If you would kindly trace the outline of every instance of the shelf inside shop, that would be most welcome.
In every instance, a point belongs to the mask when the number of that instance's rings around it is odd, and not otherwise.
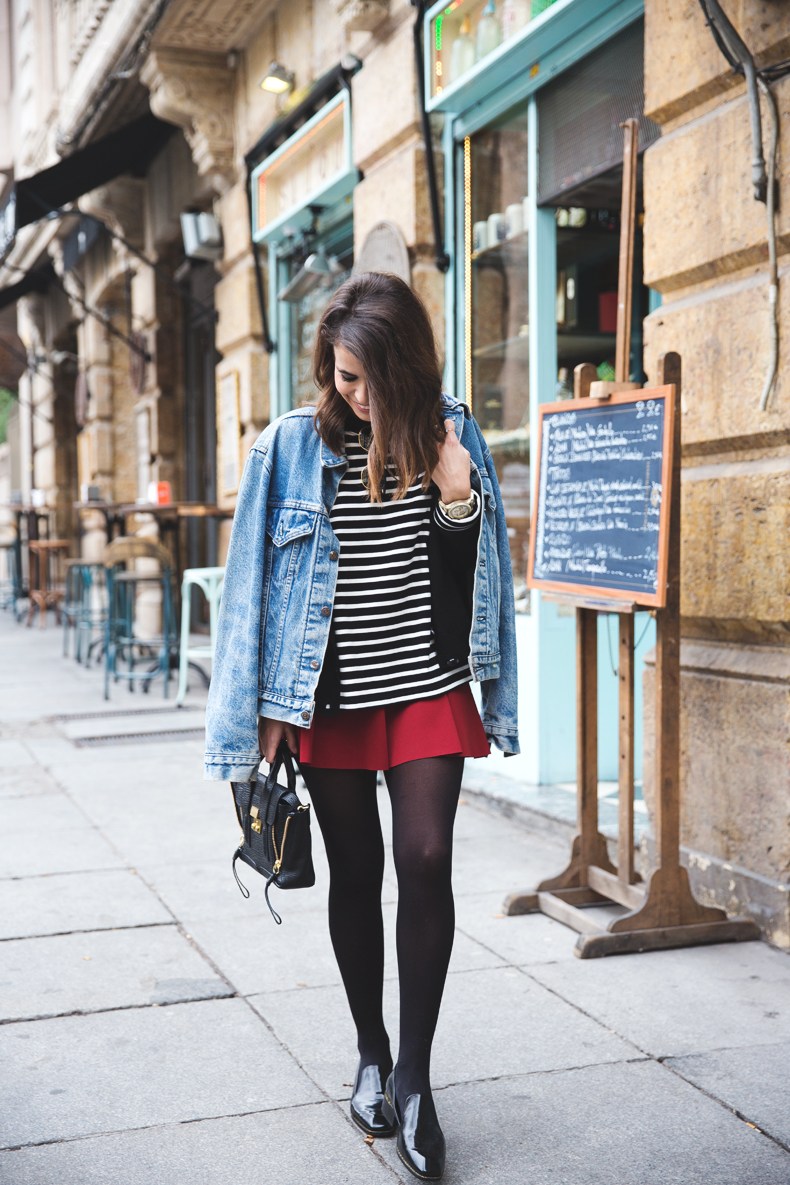
[[[557,335],[557,357],[560,364],[573,360],[577,362],[584,361],[594,362],[614,355],[616,344],[616,335],[607,333],[577,333],[558,330]]]
[[[501,262],[507,264],[522,263],[526,266],[528,247],[528,232],[524,231],[518,234],[475,252],[471,256],[471,262],[480,265],[489,265],[493,262]]]
[[[494,454],[512,458],[529,458],[529,450],[530,432],[529,425],[512,429],[487,428],[482,430],[484,438],[490,451]]]
[[[526,364],[529,360],[529,337],[526,335],[520,336],[478,347],[472,350],[473,357],[477,359],[498,359],[518,362]]]

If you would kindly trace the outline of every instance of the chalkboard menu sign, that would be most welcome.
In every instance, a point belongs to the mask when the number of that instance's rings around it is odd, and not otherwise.
[[[620,392],[605,402],[582,399],[540,405],[537,493],[533,506],[528,582],[531,588],[618,599],[656,607],[665,605],[675,386]]]

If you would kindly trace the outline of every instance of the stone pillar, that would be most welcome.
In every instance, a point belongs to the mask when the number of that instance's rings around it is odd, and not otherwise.
[[[682,746],[682,841],[686,846],[780,884],[790,880],[790,820],[787,807],[790,784],[790,510],[790,386],[786,363],[790,346],[790,300],[781,294],[790,277],[780,278],[780,367],[778,383],[767,411],[758,410],[769,354],[766,206],[753,198],[750,176],[753,151],[745,86],[720,55],[698,5],[646,0],[645,112],[662,126],[662,136],[645,155],[645,283],[662,294],[663,304],[645,321],[646,371],[654,380],[658,354],[677,349],[683,358],[682,439]],[[758,62],[785,56],[786,16],[754,0],[744,0],[732,18]],[[790,246],[790,186],[781,170],[777,225],[782,253]],[[790,103],[790,78],[772,86],[783,113]],[[790,143],[790,122],[783,116],[783,154]],[[763,105],[764,144],[768,151],[770,125]],[[645,787],[649,798],[652,770],[645,760]]]

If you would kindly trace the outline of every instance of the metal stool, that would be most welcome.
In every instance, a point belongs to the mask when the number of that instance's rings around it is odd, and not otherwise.
[[[181,602],[181,636],[179,666],[179,680],[176,702],[179,706],[183,703],[187,689],[188,667],[194,665],[207,682],[206,676],[201,667],[188,660],[195,658],[206,658],[213,659],[215,650],[217,619],[225,572],[225,567],[208,567],[187,569],[183,572]],[[191,590],[193,585],[201,588],[208,602],[209,607],[210,641],[208,645],[190,646],[189,641],[191,618]]]
[[[64,631],[63,655],[67,657],[69,646],[69,630],[73,628],[75,632],[75,659],[82,663],[84,648],[86,667],[89,663],[92,649],[102,640],[106,621],[106,589],[104,581],[104,565],[100,563],[78,559],[67,561],[65,596],[62,608]],[[94,630],[101,630],[101,637],[95,640],[91,637]]]
[[[0,608],[6,609],[10,607],[16,616],[16,603],[18,596],[19,581],[17,574],[17,557],[18,545],[15,532],[14,535],[0,539],[0,551],[5,552],[6,575],[0,582]]]
[[[141,536],[119,537],[105,548],[103,562],[106,571],[108,606],[105,630],[105,681],[104,698],[109,699],[110,680],[127,679],[132,690],[135,680],[142,682],[144,691],[148,690],[152,680],[162,674],[164,697],[168,696],[172,640],[172,559],[168,551],[158,542]],[[134,631],[136,602],[139,585],[159,586],[162,591],[162,634],[148,639],[138,637]],[[156,560],[160,569],[157,574],[122,570],[121,565],[142,558]],[[119,668],[119,662],[126,663],[126,670]],[[146,670],[137,669],[146,663]]]

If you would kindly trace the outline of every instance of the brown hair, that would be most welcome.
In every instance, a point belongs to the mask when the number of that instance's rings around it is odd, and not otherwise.
[[[368,456],[370,499],[377,502],[388,457],[399,480],[394,497],[402,498],[419,473],[426,474],[421,485],[426,491],[438,459],[438,444],[444,437],[441,412],[441,378],[432,328],[425,306],[406,283],[392,274],[365,273],[350,278],[333,295],[320,320],[313,357],[314,382],[320,392],[314,421],[319,436],[335,454],[344,451],[344,424],[350,408],[334,385],[334,345],[339,343],[363,363],[370,404],[373,437]]]

